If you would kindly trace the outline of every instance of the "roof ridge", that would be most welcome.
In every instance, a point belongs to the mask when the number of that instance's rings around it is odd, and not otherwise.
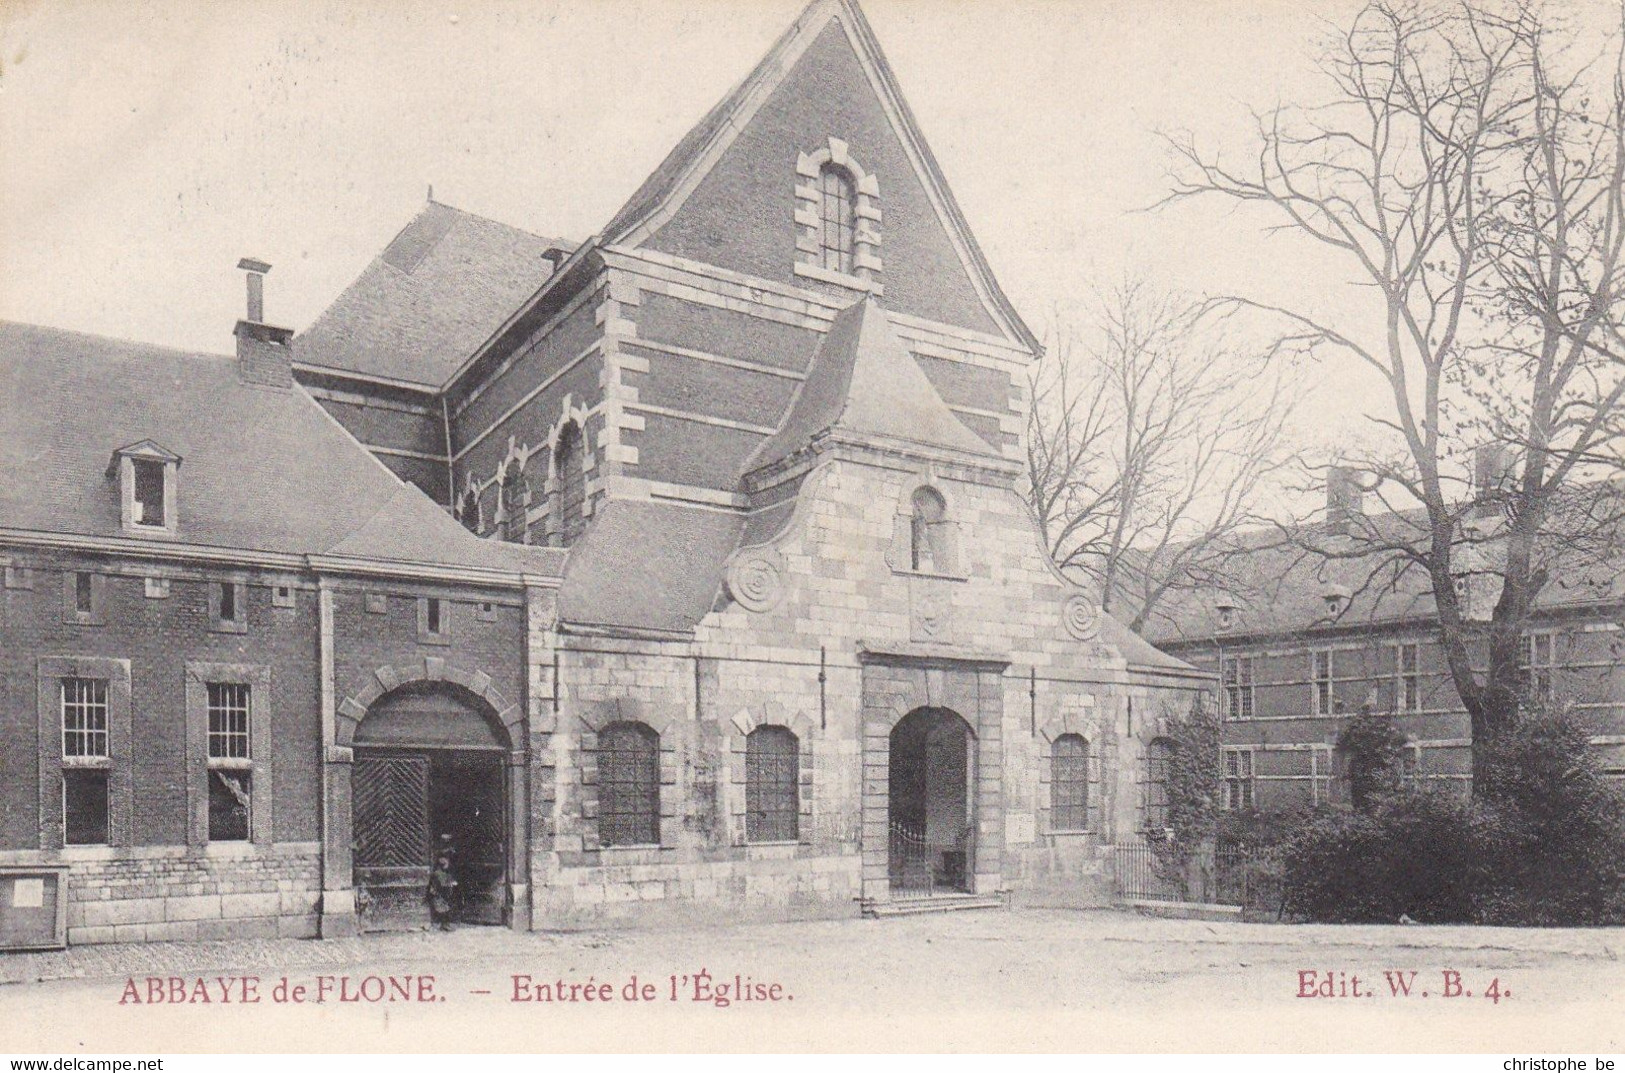
[[[0,328],[9,327],[51,333],[122,346],[140,348],[154,354],[224,362],[235,361],[235,353],[219,353],[186,349],[170,345],[57,326],[0,318]]]

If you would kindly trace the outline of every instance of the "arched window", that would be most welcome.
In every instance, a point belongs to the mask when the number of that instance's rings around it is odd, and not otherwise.
[[[853,273],[856,198],[854,184],[851,175],[846,169],[833,164],[824,164],[819,174],[820,208],[820,227],[819,238],[821,266],[827,270],[848,274]]]
[[[605,846],[630,845],[654,845],[659,843],[659,801],[658,734],[643,723],[612,723],[599,732],[597,753],[598,763],[599,827],[600,843]]]
[[[562,546],[571,546],[585,529],[585,507],[586,493],[583,448],[580,427],[572,420],[559,431],[555,452],[558,486],[558,539]]]
[[[527,543],[527,509],[530,495],[527,483],[517,464],[511,464],[505,473],[502,485],[503,539],[508,542]]]
[[[1151,741],[1147,746],[1144,791],[1144,827],[1149,832],[1160,832],[1168,827],[1170,820],[1168,786],[1171,765],[1176,745],[1171,739],[1159,737]]]
[[[476,492],[471,488],[464,493],[459,502],[457,513],[460,521],[471,533],[479,534],[482,528],[478,497]]]
[[[751,842],[793,841],[798,838],[799,798],[799,747],[796,735],[783,726],[758,726],[746,737],[746,839]]]
[[[1087,829],[1088,809],[1088,742],[1081,736],[1072,732],[1057,737],[1051,747],[1051,829],[1058,831],[1082,831]]]
[[[944,531],[946,504],[940,493],[926,485],[914,490],[912,499],[911,546],[911,569],[928,572],[946,572],[950,566],[946,561]]]

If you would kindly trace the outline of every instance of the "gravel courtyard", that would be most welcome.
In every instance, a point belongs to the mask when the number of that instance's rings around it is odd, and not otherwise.
[[[1625,1049],[1625,929],[1534,931],[1468,928],[1279,926],[1150,919],[1116,912],[1017,910],[660,932],[529,934],[478,928],[324,942],[260,941],[87,948],[0,958],[0,1048],[13,1053],[160,1053],[173,1051],[810,1049],[819,1050],[1404,1050],[1611,1053]]]

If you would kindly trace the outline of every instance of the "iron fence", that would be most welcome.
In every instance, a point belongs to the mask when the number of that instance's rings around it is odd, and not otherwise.
[[[1235,906],[1250,910],[1278,912],[1279,889],[1274,858],[1269,854],[1245,845],[1227,844],[1201,846],[1183,860],[1144,843],[1116,846],[1115,866],[1117,895],[1123,900],[1175,902]]]

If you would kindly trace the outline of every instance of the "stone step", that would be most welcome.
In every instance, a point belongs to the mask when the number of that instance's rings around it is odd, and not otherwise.
[[[965,895],[935,895],[927,897],[905,898],[887,901],[868,899],[861,904],[864,917],[879,918],[966,910],[1007,908],[1005,898],[998,896]]]

